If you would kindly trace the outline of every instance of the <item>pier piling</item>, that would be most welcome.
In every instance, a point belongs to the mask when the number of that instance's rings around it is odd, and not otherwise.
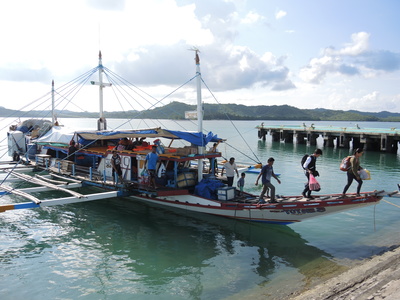
[[[317,145],[317,139],[322,136],[324,147],[352,148],[357,148],[361,147],[365,150],[369,150],[392,153],[397,153],[400,140],[400,131],[395,128],[360,128],[359,126],[351,127],[316,126],[313,124],[309,127],[304,125],[300,126],[291,125],[269,126],[265,126],[263,122],[261,126],[257,126],[259,139],[265,140],[268,134],[272,137],[272,141],[276,142],[280,142],[301,144],[305,144],[313,146]]]

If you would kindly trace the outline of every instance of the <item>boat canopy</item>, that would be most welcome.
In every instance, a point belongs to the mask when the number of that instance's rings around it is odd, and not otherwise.
[[[179,131],[168,130],[159,128],[154,128],[152,129],[129,130],[109,131],[77,131],[76,133],[79,138],[87,141],[100,140],[113,140],[125,138],[157,138],[178,139],[182,139],[191,143],[198,146],[204,146],[210,142],[217,142],[222,140],[211,132],[204,134],[199,132]]]
[[[46,144],[59,145],[63,146],[68,145],[73,138],[74,136],[74,131],[70,129],[57,126],[53,126],[46,134],[36,140],[36,143],[39,144],[45,145]]]

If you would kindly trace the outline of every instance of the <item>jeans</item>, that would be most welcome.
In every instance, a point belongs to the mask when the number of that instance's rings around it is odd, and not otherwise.
[[[275,201],[275,188],[273,184],[272,186],[272,183],[268,181],[263,184],[263,189],[261,194],[260,195],[259,200],[262,201],[264,196],[267,191],[268,187],[270,190],[270,197],[271,201]]]
[[[351,185],[354,179],[355,180],[358,182],[357,190],[357,194],[359,194],[362,186],[363,182],[361,179],[361,177],[358,181],[357,179],[353,172],[347,172],[347,183],[345,187],[344,186],[343,194],[345,194]]]

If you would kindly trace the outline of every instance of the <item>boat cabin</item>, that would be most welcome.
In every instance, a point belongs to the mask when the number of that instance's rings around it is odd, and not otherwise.
[[[158,159],[156,173],[156,183],[157,187],[181,188],[192,188],[198,181],[198,174],[197,163],[190,163],[202,159],[214,162],[216,157],[221,157],[221,153],[216,152],[210,153],[200,153],[199,145],[219,141],[217,137],[211,133],[206,135],[195,132],[183,132],[166,130],[158,128],[153,129],[116,131],[89,131],[75,132],[71,139],[75,141],[76,152],[68,156],[69,145],[57,143],[44,137],[39,139],[37,143],[41,148],[41,153],[49,158],[48,164],[54,171],[70,173],[74,176],[78,175],[86,176],[103,181],[118,181],[113,171],[111,164],[112,151],[116,149],[121,159],[121,166],[124,183],[145,186],[149,185],[149,177],[147,173],[145,164],[146,156],[151,150],[153,146],[157,146]],[[179,142],[180,147],[173,147],[173,142]],[[43,166],[46,167],[46,162],[42,161]],[[52,136],[51,131],[48,136]],[[164,145],[163,142],[169,145]]]

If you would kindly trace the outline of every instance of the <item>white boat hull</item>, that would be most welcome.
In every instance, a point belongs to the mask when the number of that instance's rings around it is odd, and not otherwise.
[[[381,197],[377,197],[369,195],[358,197],[352,197],[343,199],[329,200],[286,202],[259,205],[255,203],[240,203],[229,201],[219,201],[206,199],[192,195],[183,195],[156,197],[149,197],[145,195],[135,195],[130,198],[174,210],[176,209],[231,218],[241,220],[256,222],[285,224],[296,223],[307,219],[362,207],[379,203]]]

